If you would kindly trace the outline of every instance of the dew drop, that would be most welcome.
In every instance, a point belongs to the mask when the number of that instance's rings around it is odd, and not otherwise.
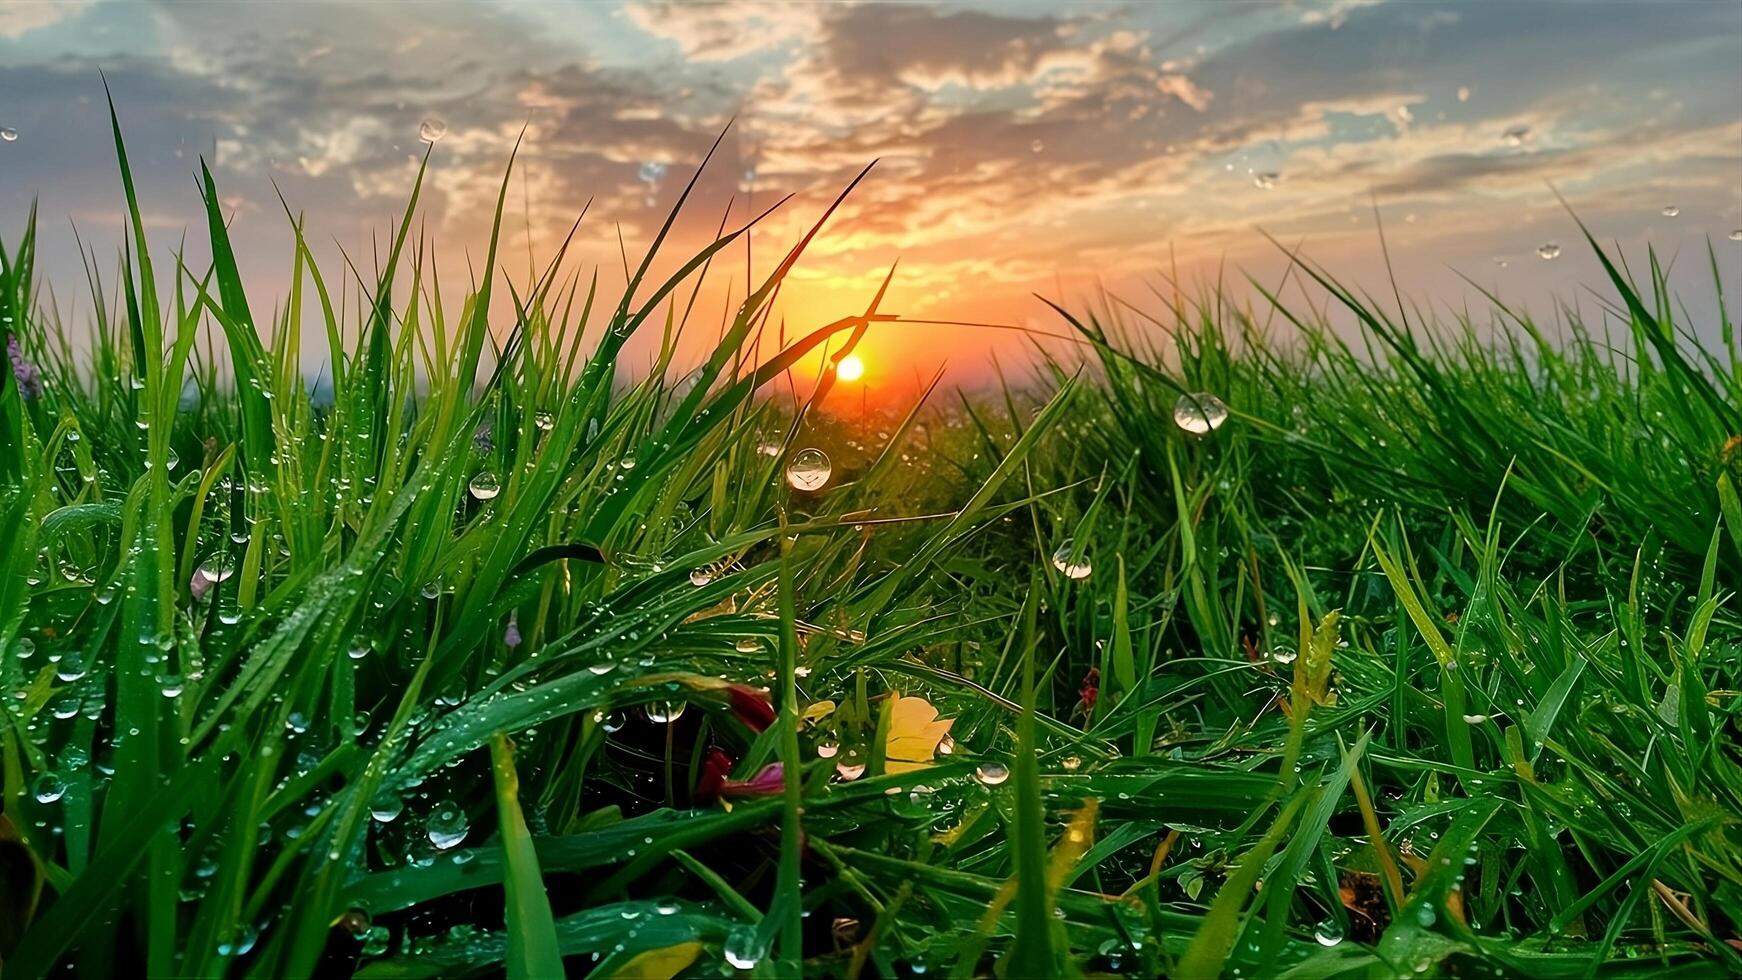
[[[762,958],[763,951],[756,928],[749,925],[738,925],[729,932],[723,945],[722,951],[728,964],[738,970],[749,970],[755,968]]]
[[[1328,918],[1318,923],[1314,931],[1314,938],[1321,945],[1327,947],[1336,946],[1344,939],[1344,931],[1341,925],[1333,918]]]
[[[792,488],[801,492],[814,492],[821,489],[830,479],[832,472],[832,464],[826,453],[817,448],[804,448],[794,454],[787,466],[785,475],[788,483]]]
[[[1229,413],[1227,406],[1216,396],[1205,393],[1183,394],[1176,403],[1173,414],[1174,421],[1179,428],[1191,434],[1204,435],[1218,428],[1227,420]]]
[[[59,801],[64,795],[67,789],[66,781],[58,774],[53,772],[43,772],[33,784],[32,789],[34,797],[38,803],[47,804]]]
[[[426,831],[429,842],[438,849],[446,850],[456,846],[464,839],[469,828],[464,811],[452,801],[445,801],[437,805],[426,823]]]
[[[13,142],[17,140],[19,136],[17,129],[9,127],[0,127],[0,140],[7,142]]]
[[[976,779],[983,784],[989,786],[1000,785],[1008,780],[1010,773],[1008,767],[1002,763],[993,761],[987,761],[978,766],[975,773]]]
[[[1086,553],[1078,553],[1072,542],[1067,540],[1054,553],[1051,559],[1055,568],[1069,579],[1076,581],[1085,579],[1092,574],[1092,565]]]
[[[424,119],[421,123],[419,129],[419,138],[426,143],[433,143],[439,141],[447,134],[448,128],[446,121],[438,117],[432,116]]]
[[[471,495],[479,501],[487,501],[493,499],[499,495],[501,489],[499,480],[493,472],[483,471],[475,475],[469,483],[468,488]]]
[[[1679,216],[1681,210],[1679,206],[1675,205],[1666,205],[1661,210],[1661,216],[1673,218]]]
[[[1537,249],[1537,253],[1540,258],[1546,260],[1552,260],[1558,258],[1561,253],[1561,247],[1556,242],[1549,242],[1542,245]]]
[[[687,707],[687,702],[681,701],[656,701],[646,705],[644,710],[649,721],[656,723],[671,723],[677,721],[683,714]]]

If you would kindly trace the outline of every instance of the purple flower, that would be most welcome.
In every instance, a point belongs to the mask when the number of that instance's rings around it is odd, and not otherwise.
[[[503,635],[503,641],[506,646],[511,649],[517,648],[522,642],[522,636],[517,624],[517,616],[512,613]]]
[[[41,396],[42,391],[40,374],[36,366],[27,360],[16,335],[8,335],[7,348],[13,374],[19,386],[22,398],[28,400]]]
[[[740,799],[776,795],[784,791],[784,769],[782,763],[776,762],[763,767],[748,780],[740,781],[727,780],[719,788],[720,795],[730,799]]]
[[[216,583],[214,579],[207,574],[206,570],[203,566],[195,569],[190,579],[189,585],[191,597],[197,602],[204,601]]]

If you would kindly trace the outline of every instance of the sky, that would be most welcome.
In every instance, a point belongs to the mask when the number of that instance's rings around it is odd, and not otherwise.
[[[906,317],[1003,323],[1062,333],[1063,323],[1035,294],[1078,308],[1108,296],[1158,314],[1168,279],[1276,282],[1293,248],[1348,281],[1389,295],[1375,206],[1400,288],[1417,303],[1452,311],[1479,303],[1478,285],[1548,318],[1561,301],[1594,312],[1607,291],[1556,190],[1594,232],[1639,259],[1648,243],[1674,260],[1675,281],[1705,337],[1714,336],[1707,240],[1714,242],[1728,289],[1742,287],[1742,119],[1742,2],[1206,2],[1202,3],[609,3],[497,2],[243,3],[6,0],[0,4],[0,130],[0,221],[0,235],[14,239],[33,200],[41,212],[44,278],[64,312],[88,308],[73,230],[107,262],[120,243],[122,202],[99,70],[113,91],[153,242],[203,257],[203,221],[193,176],[203,155],[212,165],[255,307],[269,306],[290,280],[290,234],[279,194],[300,213],[323,261],[367,260],[403,207],[423,149],[422,123],[441,122],[420,219],[446,281],[461,286],[482,260],[498,186],[517,138],[522,141],[509,189],[500,274],[524,285],[530,260],[543,264],[585,206],[570,268],[598,270],[606,293],[623,285],[620,244],[637,258],[716,137],[725,134],[668,251],[672,261],[700,246],[726,216],[737,220],[793,196],[754,231],[749,264],[763,273],[867,164],[877,163],[815,240],[783,292],[780,311],[791,334],[861,310],[893,265],[897,272],[882,310]],[[949,365],[951,377],[969,384],[1025,357],[1024,335],[979,327],[881,325],[862,347],[867,386],[888,388]],[[741,299],[745,257],[737,251],[704,295],[710,334],[734,287]]]

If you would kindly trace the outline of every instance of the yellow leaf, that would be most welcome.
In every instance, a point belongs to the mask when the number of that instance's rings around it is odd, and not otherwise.
[[[932,766],[938,745],[949,731],[954,719],[937,719],[938,710],[922,697],[906,697],[896,694],[893,701],[885,748],[885,771],[894,775]]]
[[[801,717],[801,722],[810,723],[822,719],[832,713],[836,707],[836,703],[831,700],[823,700],[808,705],[804,710]]]
[[[669,980],[688,967],[696,960],[702,949],[702,943],[695,941],[689,941],[671,946],[644,951],[631,958],[610,975],[613,980]]]

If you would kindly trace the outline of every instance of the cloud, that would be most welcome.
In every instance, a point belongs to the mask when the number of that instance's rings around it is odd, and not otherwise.
[[[432,153],[420,218],[452,270],[479,259],[509,156],[519,142],[503,248],[547,254],[590,199],[575,259],[619,270],[618,229],[631,251],[650,237],[711,142],[735,119],[676,232],[680,251],[710,236],[729,204],[738,217],[791,193],[797,197],[756,231],[756,255],[787,246],[871,159],[880,162],[810,249],[791,295],[806,311],[849,300],[901,258],[895,294],[906,311],[979,319],[1032,312],[1031,290],[1056,291],[1058,281],[1131,282],[1177,255],[1184,264],[1268,260],[1272,250],[1254,228],[1307,238],[1330,259],[1374,269],[1368,196],[1418,218],[1394,232],[1402,263],[1416,246],[1438,267],[1522,247],[1560,218],[1546,181],[1582,199],[1581,213],[1627,235],[1662,231],[1658,198],[1683,206],[1674,235],[1742,225],[1742,117],[1733,100],[1742,45],[1725,5],[1609,6],[1602,17],[1571,17],[1563,5],[1425,4],[986,6],[646,2],[617,11],[586,5],[555,19],[538,3],[331,6],[318,22],[285,5],[252,5],[246,18],[212,18],[187,5],[98,4],[71,18],[69,5],[0,6],[0,69],[22,139],[0,145],[0,221],[16,222],[38,192],[46,215],[73,214],[85,229],[118,225],[112,158],[96,69],[109,72],[154,230],[200,227],[190,177],[201,154],[212,158],[249,254],[276,261],[284,255],[277,192],[306,214],[311,235],[358,252],[399,212],[424,150],[417,124],[435,115],[449,126]],[[4,41],[17,9],[55,12],[59,27]],[[1528,125],[1528,144],[1507,146],[1503,132]]]
[[[729,61],[757,54],[801,40],[813,30],[818,18],[818,6],[802,3],[757,2],[753,0],[717,3],[687,3],[671,0],[632,3],[623,9],[627,19],[650,35],[675,43],[688,59],[705,62]]]
[[[34,31],[49,27],[74,17],[88,9],[92,0],[11,0],[6,5],[0,5],[0,38],[16,39]]]

